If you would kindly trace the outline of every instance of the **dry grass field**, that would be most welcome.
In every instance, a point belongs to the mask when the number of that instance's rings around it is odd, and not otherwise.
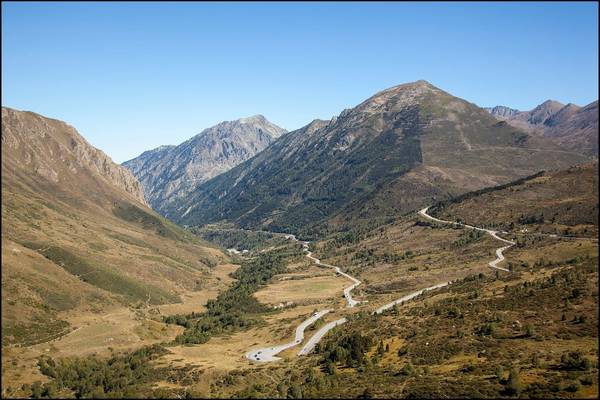
[[[206,282],[213,282],[216,286],[201,290],[183,292],[181,296],[182,302],[138,309],[116,305],[104,307],[93,312],[73,311],[64,312],[59,315],[70,325],[64,334],[53,340],[25,347],[13,346],[4,348],[2,356],[2,380],[4,387],[32,383],[36,381],[46,382],[45,377],[38,372],[37,361],[41,355],[51,355],[56,358],[77,357],[92,355],[103,357],[122,352],[130,352],[143,346],[170,341],[183,331],[182,327],[166,324],[155,320],[161,315],[168,315],[182,312],[203,311],[204,305],[209,299],[214,298],[231,284],[232,280],[229,274],[237,269],[239,265],[224,264],[213,268],[214,276]]]
[[[336,275],[332,269],[326,268],[311,267],[310,270],[300,274],[285,274],[279,275],[274,279],[272,283],[257,291],[254,295],[260,302],[276,306],[282,303],[304,304],[327,300],[340,297],[344,288],[353,284],[348,279]]]

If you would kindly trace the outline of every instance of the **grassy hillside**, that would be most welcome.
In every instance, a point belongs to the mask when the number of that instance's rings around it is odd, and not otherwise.
[[[140,201],[137,183],[130,174],[88,144],[75,130],[64,123],[37,115],[3,108],[2,140],[2,345],[25,345],[58,337],[71,331],[74,316],[99,314],[115,307],[145,307],[182,301],[181,294],[203,289],[215,283],[212,268],[228,259],[220,251],[158,215]],[[94,161],[94,156],[106,158]]]
[[[514,182],[503,186],[465,194],[454,199],[440,203],[431,210],[442,219],[451,218],[479,226],[488,226],[511,232],[535,232],[570,236],[597,237],[598,233],[598,163],[594,162],[562,170],[543,172],[532,177]]]

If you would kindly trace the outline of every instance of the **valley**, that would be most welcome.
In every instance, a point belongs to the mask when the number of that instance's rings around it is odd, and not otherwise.
[[[486,114],[423,81],[386,90],[328,123],[317,121],[300,130],[286,133],[255,155],[174,200],[192,202],[211,218],[202,220],[193,211],[169,221],[176,209],[166,202],[161,216],[146,205],[145,195],[127,170],[107,160],[99,171],[86,155],[95,150],[71,127],[38,115],[2,108],[11,124],[3,125],[3,140],[11,144],[11,153],[3,151],[3,300],[3,396],[8,397],[89,397],[112,396],[149,397],[436,397],[445,392],[458,397],[503,397],[547,395],[593,397],[598,393],[597,358],[598,168],[596,160],[492,121]],[[313,135],[328,143],[337,160],[330,165],[314,157],[306,161]],[[289,176],[269,160],[272,156],[284,163],[292,157],[318,175]],[[390,152],[377,134],[390,123],[402,149]],[[278,187],[276,183],[307,183],[318,190],[309,196]],[[480,155],[498,150],[512,162],[498,160],[499,168],[484,167]],[[440,151],[442,141],[467,151],[457,161]],[[343,191],[333,204],[325,197],[311,197],[323,190]],[[447,124],[457,118],[476,118],[473,126]],[[346,173],[355,156],[362,176]],[[400,169],[385,171],[399,160],[413,160]],[[441,139],[441,129],[457,137]],[[477,136],[480,128],[494,136]],[[45,136],[26,138],[22,132]],[[266,201],[256,204],[258,192]],[[47,154],[62,154],[59,161]]]
[[[198,2],[44,2],[7,0],[2,2],[0,389],[1,399],[595,399],[600,397],[599,288],[600,167],[598,163],[598,2]]]

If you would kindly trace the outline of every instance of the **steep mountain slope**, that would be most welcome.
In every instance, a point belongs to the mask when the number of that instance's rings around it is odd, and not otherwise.
[[[392,217],[444,197],[512,180],[551,166],[576,164],[585,160],[581,155],[560,150],[546,140],[526,133],[497,120],[484,110],[451,95],[424,81],[420,81],[384,90],[328,122],[317,121],[299,130],[286,134],[258,155],[200,186],[195,192],[168,208],[165,215],[181,223],[193,225],[223,220],[232,221],[243,227],[289,230],[309,232],[307,227],[325,223],[337,230],[349,224],[367,223]]]
[[[210,280],[210,268],[225,258],[222,254],[158,215],[146,206],[139,182],[124,168],[115,164],[102,152],[94,148],[79,135],[76,130],[63,122],[28,112],[18,111],[2,107],[2,343],[31,344],[67,332],[71,315],[79,317],[103,310],[108,307],[159,304],[178,302],[180,293],[197,289]]]
[[[580,107],[571,103],[564,105],[556,101],[548,100],[530,111],[524,111],[513,113],[503,113],[497,110],[509,109],[507,107],[501,106],[485,109],[497,118],[507,122],[514,126],[548,138],[564,149],[594,156],[598,156],[598,101],[593,102],[584,107]]]
[[[76,190],[82,179],[88,184],[96,183],[102,186],[108,184],[116,187],[127,193],[128,197],[145,204],[143,192],[140,184],[130,172],[114,163],[101,151],[91,146],[78,134],[74,128],[60,121],[44,118],[33,113],[22,112],[2,107],[2,147],[12,151],[6,153],[6,167],[18,177],[29,181],[32,173],[50,182]],[[71,180],[72,174],[78,175],[78,181]]]
[[[138,157],[122,164],[142,182],[147,199],[153,208],[161,213],[171,203],[187,195],[200,184],[215,176],[228,170],[258,153],[287,131],[269,122],[262,114],[250,117],[221,123],[205,130],[187,141],[177,146],[164,146],[145,152]]]

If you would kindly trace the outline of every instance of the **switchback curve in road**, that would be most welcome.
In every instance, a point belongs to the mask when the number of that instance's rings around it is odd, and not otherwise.
[[[419,211],[419,214],[424,217],[433,221],[445,224],[457,225],[462,226],[467,228],[484,232],[488,233],[493,238],[508,244],[508,245],[497,249],[496,254],[497,258],[494,260],[488,263],[489,267],[494,269],[501,270],[506,272],[510,272],[510,270],[498,266],[496,265],[504,260],[503,252],[514,245],[515,242],[502,238],[497,235],[497,231],[477,227],[462,223],[443,220],[434,217],[427,214],[428,206]]]
[[[296,337],[294,341],[286,344],[258,349],[249,352],[245,355],[250,361],[267,362],[276,361],[282,359],[275,355],[301,343],[304,338],[304,330],[318,319],[333,310],[329,309],[317,312],[298,326],[296,330]],[[345,288],[343,292],[349,308],[353,307],[360,302],[352,298],[351,291],[362,283],[359,280],[345,273],[338,267],[329,264],[323,263],[318,258],[314,257],[312,252],[309,249],[309,242],[303,240],[302,245],[307,257],[320,266],[332,268],[339,274],[351,280],[353,283],[350,287]],[[310,353],[325,334],[331,329],[336,326],[346,322],[346,318],[342,318],[327,324],[314,334],[303,348],[298,354],[303,355]],[[284,238],[296,241],[299,240],[292,234],[286,234]]]
[[[303,321],[296,329],[294,341],[281,345],[253,350],[245,354],[247,358],[252,361],[267,362],[280,360],[280,357],[274,357],[279,353],[287,349],[295,346],[301,343],[304,338],[304,332],[306,328],[327,313],[332,311],[332,309],[326,309],[312,314],[309,318]]]
[[[330,330],[337,326],[347,322],[347,318],[342,318],[328,323],[321,328],[310,338],[302,349],[298,352],[298,356],[302,356],[307,355],[314,350],[316,345],[328,332]]]
[[[362,283],[359,280],[343,272],[339,267],[324,263],[321,262],[319,258],[314,257],[312,252],[308,250],[309,242],[303,242],[303,247],[305,252],[307,253],[306,256],[320,266],[332,268],[336,271],[336,273],[345,277],[353,281],[353,285],[345,288],[343,292],[349,308],[353,307],[360,302],[352,298],[351,291]]]

